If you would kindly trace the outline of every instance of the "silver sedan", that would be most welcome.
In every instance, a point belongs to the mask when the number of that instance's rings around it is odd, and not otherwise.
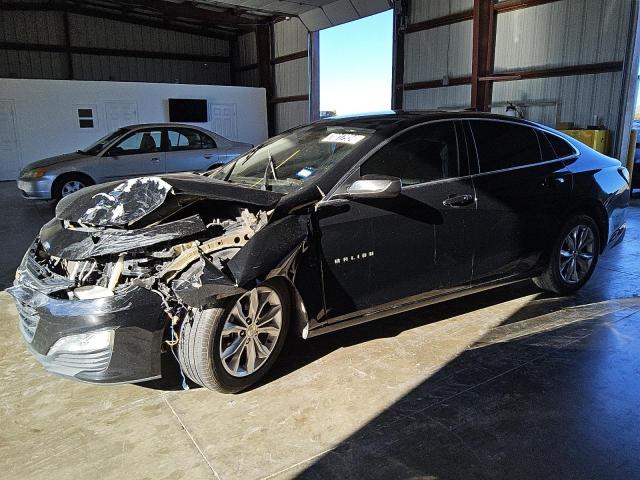
[[[253,145],[232,141],[205,129],[188,125],[163,123],[127,126],[107,135],[85,149],[33,162],[25,167],[20,173],[17,184],[24,197],[38,199],[59,199],[86,186],[125,178],[175,172],[194,171],[206,171],[227,163],[250,149]]]

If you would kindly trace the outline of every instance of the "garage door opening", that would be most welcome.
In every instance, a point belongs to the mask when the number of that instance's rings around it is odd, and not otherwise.
[[[393,23],[393,11],[389,11],[320,31],[319,43],[320,51],[320,104],[321,116],[345,115],[389,110],[391,107],[392,75]]]

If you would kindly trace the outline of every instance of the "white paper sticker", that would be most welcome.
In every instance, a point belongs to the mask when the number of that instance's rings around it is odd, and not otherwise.
[[[340,143],[354,145],[356,144],[365,138],[365,135],[347,134],[332,133],[328,135],[328,136],[321,140],[322,142],[335,143]]]

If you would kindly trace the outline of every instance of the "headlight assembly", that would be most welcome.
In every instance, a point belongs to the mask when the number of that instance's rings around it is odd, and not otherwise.
[[[23,172],[20,176],[20,178],[33,179],[39,178],[43,177],[46,173],[46,169],[42,168],[36,168],[34,169],[30,169]]]

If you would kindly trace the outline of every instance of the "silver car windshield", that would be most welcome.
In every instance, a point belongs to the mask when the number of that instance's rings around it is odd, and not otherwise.
[[[285,193],[289,193],[299,189],[307,182],[320,176],[373,134],[374,130],[336,126],[310,125],[277,136],[225,166],[210,173],[210,177],[234,183]]]
[[[128,129],[124,128],[120,128],[114,132],[110,133],[103,137],[98,140],[91,145],[84,149],[78,151],[79,153],[83,153],[89,155],[96,155],[100,153],[108,144],[128,131]]]

